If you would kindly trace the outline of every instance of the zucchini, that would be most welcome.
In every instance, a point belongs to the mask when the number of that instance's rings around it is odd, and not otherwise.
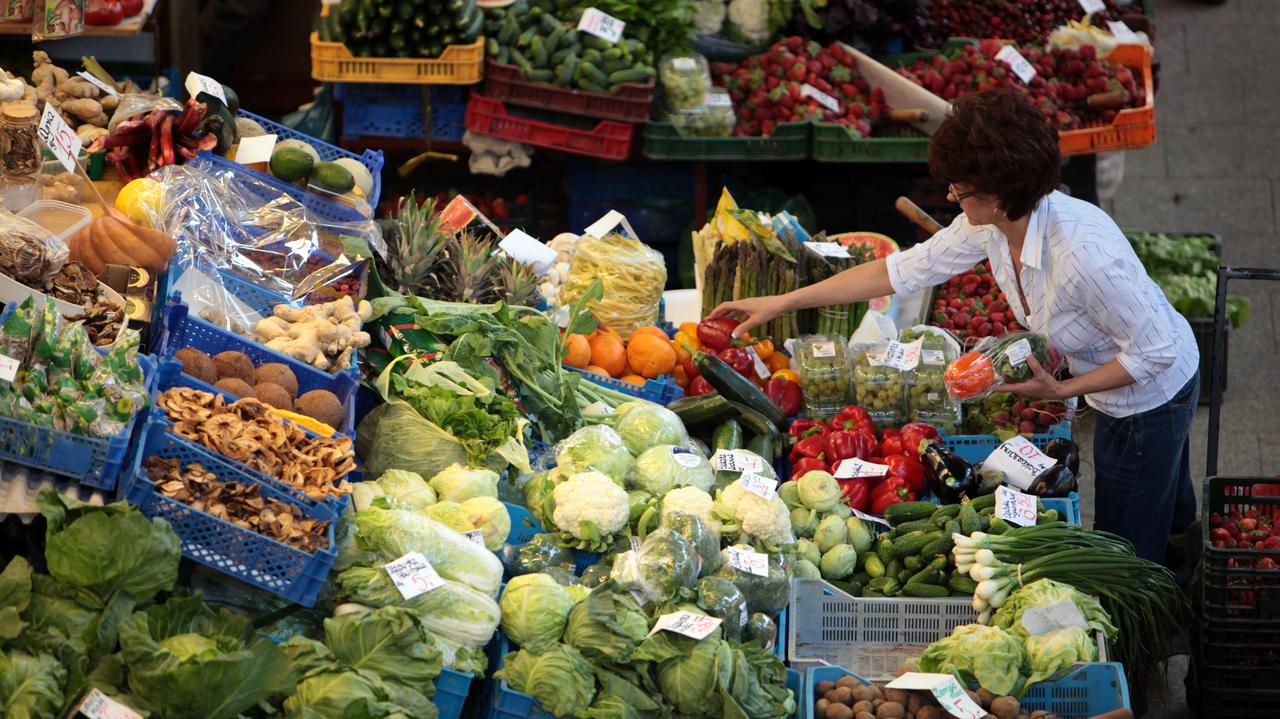
[[[730,419],[719,425],[713,433],[711,448],[713,452],[723,450],[733,450],[740,449],[743,445],[743,432],[741,426],[736,420]]]
[[[757,434],[746,444],[746,449],[771,462],[776,458],[778,445],[778,438],[776,434],[771,433],[769,434]]]
[[[937,507],[932,502],[924,501],[902,502],[889,505],[885,510],[885,519],[895,526],[911,521],[930,518]]]
[[[951,576],[947,584],[948,588],[955,592],[966,595],[973,595],[977,587],[977,582],[972,579],[968,575],[957,572]]]
[[[917,583],[909,581],[902,587],[902,594],[906,596],[915,597],[945,597],[949,596],[950,592],[947,588],[935,584],[921,583]]]
[[[691,434],[700,434],[719,425],[727,420],[735,419],[740,415],[732,404],[717,393],[711,393],[702,396],[681,398],[669,404],[668,408],[678,416]],[[575,58],[573,65],[578,64]],[[571,60],[566,60],[567,66]]]
[[[779,432],[786,432],[787,419],[778,407],[754,384],[718,358],[705,353],[698,353],[694,359],[695,367],[713,388],[728,399],[748,406],[761,414],[771,422]],[[592,81],[602,85],[607,83],[608,77],[598,68],[593,65],[584,65],[591,77]]]
[[[872,578],[884,576],[886,567],[878,555],[873,553],[868,555],[865,560],[865,570]]]
[[[739,418],[746,428],[757,435],[775,435],[779,432],[768,418],[746,405],[731,399],[730,403],[739,414]]]

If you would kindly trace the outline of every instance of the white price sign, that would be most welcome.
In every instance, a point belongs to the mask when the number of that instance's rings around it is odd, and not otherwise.
[[[840,259],[850,259],[851,257],[846,247],[837,242],[807,242],[802,245],[814,253],[824,257],[828,257]]]
[[[1037,75],[1034,68],[1013,45],[1005,45],[996,56],[997,60],[1005,63],[1025,84],[1029,84]]]
[[[516,261],[529,266],[540,276],[545,274],[554,267],[557,257],[557,252],[520,229],[514,229],[499,242],[499,247],[509,256]]]
[[[227,104],[226,96],[222,85],[217,81],[207,76],[194,72],[189,72],[184,85],[191,98],[196,98],[202,91],[217,98],[225,105]]]
[[[622,35],[625,23],[593,7],[585,10],[580,20],[577,29],[588,33],[612,43],[617,43]]]
[[[650,636],[661,630],[671,631],[698,640],[705,638],[721,624],[721,619],[685,611],[679,611],[662,615],[658,620],[649,634]]]
[[[776,495],[777,483],[776,481],[750,471],[743,471],[738,482],[745,490],[757,495],[766,500],[771,500]]]
[[[730,547],[726,550],[728,554],[728,562],[730,566],[740,571],[764,577],[769,577],[769,566],[768,555],[752,550],[747,550]]]
[[[921,361],[928,366],[944,366],[946,363],[944,351],[940,350],[922,349],[921,354]]]
[[[853,515],[865,521],[868,521],[880,524],[886,527],[892,527],[891,523],[881,517],[870,515],[853,508],[850,509]]]
[[[963,719],[982,719],[988,715],[963,689],[955,677],[949,674],[934,674],[906,672],[885,686],[892,689],[930,691],[943,709],[953,716]]]
[[[469,540],[481,547],[485,546],[483,531],[479,529],[471,530],[464,533],[464,536]]]
[[[889,467],[885,465],[867,462],[855,457],[838,461],[833,476],[838,479],[844,479],[870,477],[882,477],[887,474]]]
[[[1108,21],[1107,25],[1110,31],[1118,43],[1125,44],[1136,44],[1140,42],[1138,36],[1122,21]]]
[[[50,103],[46,103],[37,132],[40,139],[54,154],[68,172],[76,172],[76,158],[80,153],[82,146],[81,140],[76,135]]]
[[[11,357],[4,355],[0,355],[0,380],[7,382],[12,382],[16,377],[16,375],[21,365],[19,361]]]
[[[409,600],[443,585],[443,581],[431,565],[420,552],[410,552],[396,560],[385,564],[385,569],[404,599]]]
[[[1088,631],[1088,624],[1079,609],[1071,599],[1066,599],[1047,607],[1030,607],[1025,610],[1021,622],[1022,626],[1033,636],[1045,634],[1056,630],[1074,627]]]
[[[1096,13],[1105,11],[1106,7],[1103,0],[1078,0],[1079,4],[1086,14],[1092,15]]]
[[[904,344],[894,341],[888,342],[884,350],[866,354],[868,363],[874,366],[885,366],[902,371],[911,371],[919,364],[923,341],[923,337],[913,342]]]
[[[77,708],[77,712],[91,719],[141,719],[141,715],[95,688],[93,688]]]
[[[750,348],[750,353],[753,361],[754,369],[758,377],[763,380],[768,380],[771,375],[770,370],[760,356],[757,349],[754,346]]]
[[[836,356],[836,352],[835,343],[831,341],[822,341],[813,343],[809,348],[813,357],[818,358],[830,358]]]
[[[833,97],[806,83],[801,86],[801,92],[802,96],[812,98],[825,108],[834,113],[838,113],[840,108],[837,100]]]
[[[111,96],[118,95],[117,91],[112,87],[99,79],[87,71],[80,71],[77,74],[91,84],[95,86],[105,93]]]
[[[1001,486],[996,489],[996,516],[1011,524],[1019,526],[1032,526],[1036,524],[1037,517],[1036,508],[1036,498],[1006,486]]]
[[[763,462],[760,457],[751,453],[735,450],[718,450],[711,459],[711,463],[715,471],[744,472],[750,472],[757,473],[763,471]]]
[[[983,470],[998,471],[1004,473],[1004,481],[1020,490],[1025,490],[1030,488],[1036,477],[1057,464],[1058,460],[1045,454],[1023,436],[1015,436],[1000,445],[983,463]]]
[[[697,64],[693,57],[677,57],[672,60],[672,65],[676,70],[685,71],[693,71],[697,69]]]

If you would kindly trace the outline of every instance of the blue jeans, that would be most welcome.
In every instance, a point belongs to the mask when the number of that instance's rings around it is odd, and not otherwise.
[[[1197,511],[1189,460],[1189,433],[1199,394],[1199,377],[1198,373],[1167,403],[1151,410],[1122,418],[1114,418],[1104,413],[1098,412],[1094,440],[1094,460],[1096,484],[1095,528],[1124,536],[1134,544],[1138,557],[1165,564],[1169,535],[1182,533],[1196,520]]]

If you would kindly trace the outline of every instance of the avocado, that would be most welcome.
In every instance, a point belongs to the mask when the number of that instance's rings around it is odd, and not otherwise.
[[[309,183],[317,188],[338,194],[343,194],[351,191],[355,185],[354,177],[348,169],[334,162],[322,162],[314,167],[309,177]]]
[[[302,149],[297,147],[277,147],[270,158],[269,168],[272,175],[287,182],[291,182],[308,177],[312,172],[315,165],[312,156]]]

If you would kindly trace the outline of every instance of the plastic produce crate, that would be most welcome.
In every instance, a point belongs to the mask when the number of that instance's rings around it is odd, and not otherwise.
[[[292,493],[279,492],[272,484],[258,481],[229,461],[174,440],[180,438],[168,433],[165,423],[150,421],[147,426],[145,439],[133,463],[125,497],[149,518],[165,518],[180,538],[184,556],[226,574],[307,607],[312,606],[337,556],[334,529],[340,513],[328,504],[300,500]],[[330,522],[326,532],[327,548],[311,554],[231,523],[160,494],[143,469],[144,458],[154,455],[183,462],[197,462],[221,480],[259,486],[260,496],[298,507],[307,518]]]
[[[342,100],[342,134],[344,138],[355,137],[425,138],[424,128],[423,91],[430,92],[430,137],[437,140],[456,141],[461,139],[465,131],[464,120],[467,95],[465,87],[439,86],[427,88],[411,85],[369,85],[336,84],[335,99]]]
[[[660,405],[665,405],[683,397],[684,392],[675,381],[674,377],[666,376],[655,379],[649,379],[641,386],[603,375],[572,367],[565,366],[565,369],[578,373],[591,382],[636,397],[653,402]]]
[[[684,161],[701,160],[734,160],[738,161],[801,160],[808,158],[810,126],[808,122],[787,123],[778,126],[770,136],[726,137],[710,137],[687,135],[671,123],[650,122],[644,125],[643,134],[642,153],[647,159]]]
[[[1142,107],[1121,109],[1110,124],[1099,123],[1080,129],[1059,132],[1061,153],[1065,156],[1091,154],[1100,152],[1142,148],[1154,143],[1156,138],[1154,99],[1154,86],[1152,68],[1152,49],[1142,45],[1118,45],[1105,59],[1127,67],[1140,77],[1145,94],[1145,103]]]
[[[384,162],[383,152],[379,150],[367,150],[361,154],[356,154],[298,131],[292,128],[251,113],[241,110],[237,116],[253,120],[263,127],[270,134],[276,134],[278,140],[291,139],[304,141],[315,149],[323,162],[345,158],[357,160],[369,171],[373,181],[373,189],[369,197],[365,198],[371,207],[376,206],[380,196],[381,186],[381,172]],[[275,179],[268,174],[250,170],[259,176],[268,178],[281,185],[291,185]]]
[[[919,163],[927,161],[929,137],[911,128],[910,133],[902,132],[903,136],[871,137],[861,137],[845,126],[832,123],[815,123],[813,131],[813,159],[824,162],[874,162],[878,163],[899,162]]]
[[[1004,442],[995,435],[943,435],[942,438],[946,446],[970,463],[982,462]],[[1053,439],[1058,438],[1071,440],[1072,436],[1070,422],[1065,419],[1052,427],[1049,432],[1031,435],[1028,439],[1041,450]]]
[[[588,130],[517,116],[509,113],[501,101],[473,93],[467,106],[465,125],[469,131],[505,140],[607,160],[625,160],[629,156],[634,130],[634,125],[604,119]]]
[[[414,58],[356,58],[342,42],[320,41],[318,31],[310,34],[312,77],[317,80],[331,82],[465,85],[478,83],[483,77],[485,38],[481,37],[471,44],[447,46],[439,58],[428,59]],[[325,3],[320,14],[326,17],[331,9]]]
[[[439,713],[439,719],[460,719],[467,699],[470,693],[473,675],[462,673],[445,667],[435,681],[435,687],[436,691],[432,699]]]
[[[1058,679],[1034,684],[1020,700],[1022,709],[1028,711],[1044,710],[1066,719],[1085,719],[1119,709],[1129,708],[1128,686],[1121,663],[1099,663],[1083,664]],[[835,681],[844,676],[853,676],[864,684],[871,683],[857,674],[838,666],[818,666],[804,673],[803,689],[796,699],[803,719],[821,719],[814,712],[816,685],[824,681]]]
[[[622,84],[616,92],[602,94],[525,80],[517,66],[495,62],[492,58],[486,60],[484,95],[497,101],[602,119],[633,123],[643,122],[648,118],[650,106],[654,98],[656,83],[653,79],[645,84],[632,83]]]
[[[1220,549],[1213,546],[1210,534],[1210,514],[1219,514],[1225,517],[1233,511],[1256,511],[1261,518],[1280,519],[1280,496],[1251,496],[1253,490],[1276,491],[1280,485],[1280,478],[1260,477],[1226,477],[1216,476],[1205,479],[1203,498],[1202,533],[1204,546],[1203,609],[1205,618],[1216,620],[1252,620],[1259,629],[1280,629],[1280,570],[1259,566],[1263,560],[1280,563],[1280,552],[1252,549]]]

